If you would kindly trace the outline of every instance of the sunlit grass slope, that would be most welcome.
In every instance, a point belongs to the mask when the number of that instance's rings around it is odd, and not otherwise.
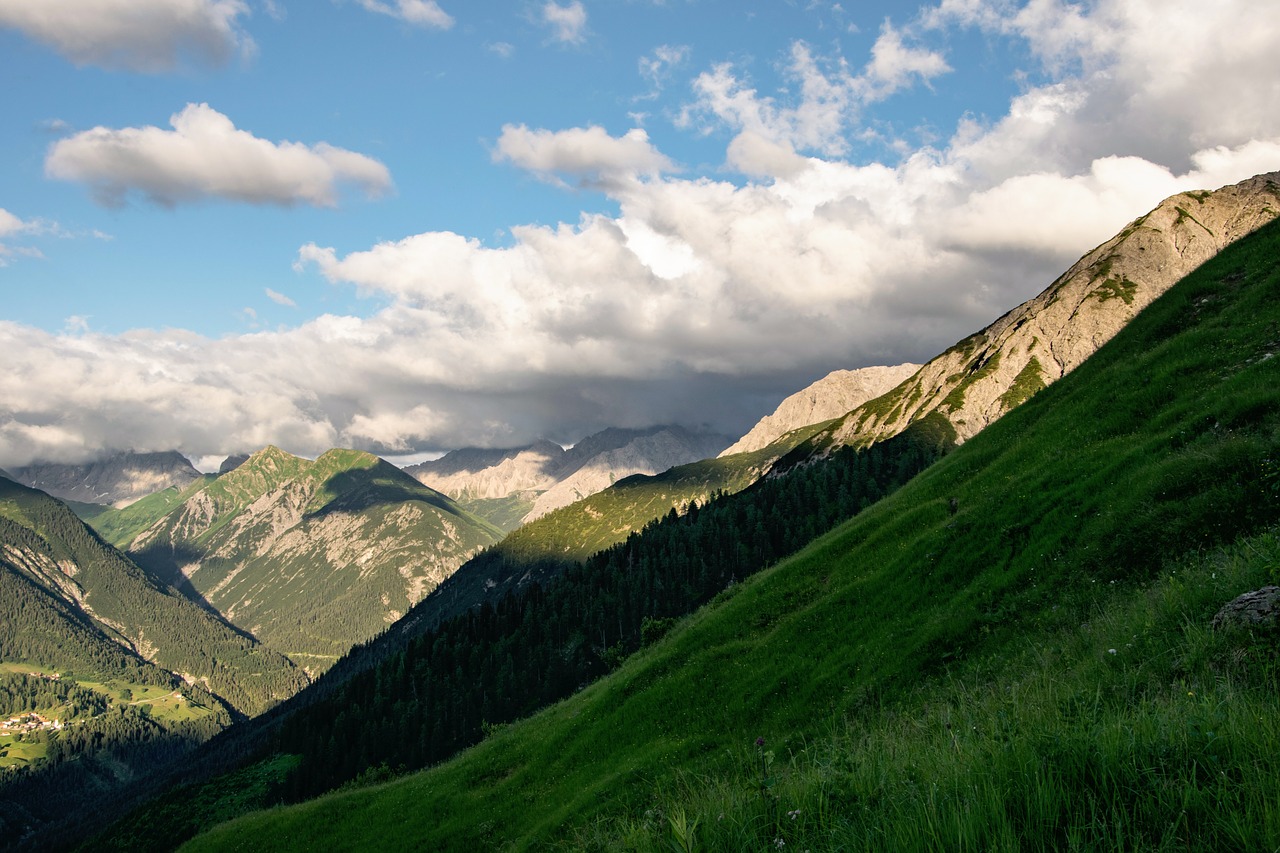
[[[1280,845],[1280,706],[1275,637],[1208,632],[1207,624],[1218,605],[1274,576],[1280,550],[1266,532],[1280,517],[1280,227],[1272,225],[1234,245],[1156,302],[1081,368],[1043,391],[900,490],[789,560],[738,585],[605,679],[529,720],[507,727],[451,762],[399,781],[241,818],[194,840],[190,849],[527,849],[546,845],[608,849],[1274,849]]]

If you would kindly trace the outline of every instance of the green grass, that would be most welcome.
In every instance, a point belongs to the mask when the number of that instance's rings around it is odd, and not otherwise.
[[[1239,591],[1263,585],[1280,559],[1280,539],[1270,532],[1217,553],[1191,558],[1151,585],[1114,594],[1081,592],[1048,618],[1028,642],[969,662],[883,706],[870,697],[818,738],[778,751],[745,743],[729,750],[714,772],[677,775],[627,812],[579,825],[561,846],[572,849],[666,851],[682,836],[685,850],[730,851],[771,848],[838,850],[1275,850],[1280,844],[1280,716],[1280,654],[1274,634],[1242,630],[1216,635],[1206,625],[1216,606]],[[697,831],[678,834],[673,827],[693,823]]]
[[[1280,717],[1274,638],[1209,633],[1205,627],[1219,604],[1272,578],[1280,559],[1273,527],[1280,519],[1280,280],[1280,226],[1274,225],[1230,248],[1152,305],[1088,362],[1016,409],[894,494],[792,558],[739,584],[572,698],[499,732],[449,763],[391,783],[240,818],[194,840],[190,849],[511,849],[670,849],[677,826],[697,849],[858,849],[1273,849],[1280,844]]]
[[[532,498],[524,497],[518,493],[500,498],[461,498],[456,502],[466,511],[486,521],[504,533],[508,533],[520,527],[524,518],[532,509],[535,503]]]

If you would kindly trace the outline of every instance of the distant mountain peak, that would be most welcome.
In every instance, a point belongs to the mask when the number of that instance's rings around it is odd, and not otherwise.
[[[108,454],[94,461],[78,464],[38,463],[14,469],[10,477],[17,482],[40,490],[58,499],[123,507],[148,495],[170,487],[182,488],[199,478],[200,474],[185,456],[177,451],[151,452],[120,451]]]

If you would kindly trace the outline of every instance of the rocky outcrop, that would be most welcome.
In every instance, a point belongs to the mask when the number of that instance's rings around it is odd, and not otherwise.
[[[1280,628],[1280,586],[1265,586],[1260,589],[1243,594],[1224,605],[1213,618],[1211,625],[1214,630],[1221,630],[1236,626]]]
[[[1039,295],[1002,316],[986,328],[956,344],[888,393],[860,406],[813,440],[811,446],[824,451],[840,446],[864,446],[891,437],[931,412],[939,412],[953,427],[961,443],[1041,389],[1077,367],[1156,298],[1227,245],[1280,216],[1280,173],[1270,173],[1212,192],[1186,192],[1171,197],[1082,258]]]
[[[218,470],[218,474],[221,475],[231,472],[249,460],[250,455],[241,453],[229,456],[221,463]]]
[[[760,450],[790,431],[838,417],[889,391],[907,379],[920,368],[919,364],[905,363],[897,366],[878,366],[849,370],[837,370],[783,400],[774,412],[760,420],[747,434],[721,453],[720,457]]]
[[[130,451],[115,454],[93,462],[78,465],[55,463],[36,464],[14,469],[12,479],[60,499],[123,507],[151,494],[172,487],[183,489],[201,476],[185,456],[176,451],[152,453],[137,453]]]

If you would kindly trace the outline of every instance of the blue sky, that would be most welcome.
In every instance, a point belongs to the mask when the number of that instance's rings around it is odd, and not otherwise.
[[[5,93],[0,138],[0,359],[0,465],[87,458],[105,449],[179,449],[203,461],[273,443],[309,456],[339,444],[399,455],[470,445],[517,445],[542,436],[567,443],[604,426],[674,422],[740,433],[788,393],[832,369],[926,359],[1044,287],[1075,258],[1175,191],[1224,185],[1280,166],[1280,7],[1237,0],[1214,4],[1144,0],[899,3],[678,0],[522,0],[504,3],[413,0],[0,0],[0,65]]]

